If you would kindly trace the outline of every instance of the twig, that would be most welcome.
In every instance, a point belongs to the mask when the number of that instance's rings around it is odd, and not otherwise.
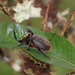
[[[48,16],[50,5],[50,1],[52,0],[48,0],[47,8],[44,21],[43,30],[44,31],[46,31],[47,25]]]
[[[75,71],[72,72],[65,75],[74,75],[75,73]]]
[[[64,27],[60,33],[61,36],[63,36],[69,25],[75,16],[75,9],[72,14],[68,20]]]
[[[9,16],[14,23],[17,23],[10,13],[8,9],[9,8],[6,8],[3,4],[1,0],[0,3],[0,4],[3,9],[4,12],[8,15],[9,15]]]

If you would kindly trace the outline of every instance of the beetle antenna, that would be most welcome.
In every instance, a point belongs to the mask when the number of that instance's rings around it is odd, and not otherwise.
[[[31,35],[35,34],[28,28],[26,28],[27,32],[33,34]]]
[[[16,36],[15,30],[13,30],[15,40],[19,42],[22,40],[18,40]]]
[[[56,36],[56,34],[55,32],[49,40],[50,42],[55,34]]]

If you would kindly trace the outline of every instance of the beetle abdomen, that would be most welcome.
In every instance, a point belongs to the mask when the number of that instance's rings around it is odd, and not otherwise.
[[[33,35],[31,40],[31,44],[37,48],[45,51],[49,51],[51,47],[50,43],[47,39],[42,36],[38,35]]]

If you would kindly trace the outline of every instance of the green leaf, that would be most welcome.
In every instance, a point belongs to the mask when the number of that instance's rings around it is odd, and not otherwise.
[[[67,40],[63,37],[56,34],[52,39],[51,43],[52,47],[51,52],[44,52],[45,54],[51,58],[52,59],[49,59],[41,54],[37,49],[33,48],[30,49],[30,51],[26,51],[34,57],[44,62],[60,66],[70,68],[74,68],[75,70],[75,49],[73,45]],[[50,39],[53,34],[54,33],[44,32],[43,32],[34,28],[24,25],[22,25],[11,23],[0,23],[0,46],[3,47],[10,47],[11,48],[20,44],[14,39],[13,32],[13,28],[16,32],[16,34],[18,39],[22,39],[25,34],[27,34],[26,29],[26,27],[28,27],[35,33],[33,34],[38,34],[43,36],[48,39]],[[26,49],[27,49],[27,46],[23,47]]]

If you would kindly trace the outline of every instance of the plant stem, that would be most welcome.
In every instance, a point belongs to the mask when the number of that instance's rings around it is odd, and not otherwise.
[[[60,36],[63,36],[67,29],[72,20],[74,19],[75,15],[75,9],[72,14],[66,23],[64,27],[60,33]]]
[[[47,8],[44,21],[43,30],[44,31],[46,31],[47,26],[48,16],[50,5],[50,1],[52,0],[48,0]]]
[[[10,13],[7,7],[3,5],[2,1],[0,1],[0,4],[3,9],[3,10],[11,19],[14,23],[17,23]]]

